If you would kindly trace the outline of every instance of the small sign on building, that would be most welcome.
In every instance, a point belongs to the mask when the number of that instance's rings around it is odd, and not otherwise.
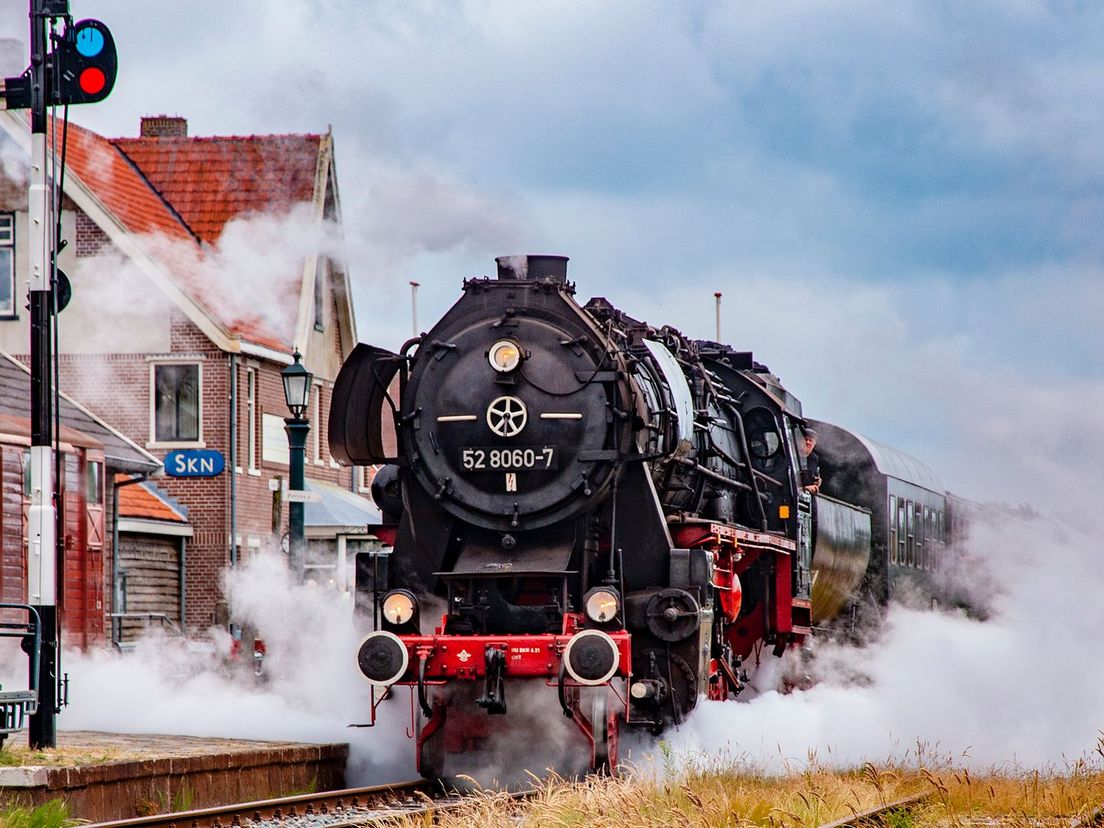
[[[214,477],[219,475],[224,471],[225,465],[224,457],[219,451],[210,449],[188,449],[169,452],[165,457],[164,466],[166,474],[173,477]]]
[[[315,502],[322,502],[322,497],[320,493],[303,490],[289,490],[284,492],[284,497],[287,502],[300,502],[304,503]]]

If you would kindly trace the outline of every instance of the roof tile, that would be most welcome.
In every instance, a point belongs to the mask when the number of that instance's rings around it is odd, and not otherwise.
[[[118,487],[119,516],[125,518],[155,520],[183,523],[188,523],[187,516],[171,503],[166,495],[152,483],[147,481],[139,484]],[[116,482],[125,481],[129,476],[120,474],[115,477]]]
[[[127,231],[134,235],[166,267],[176,283],[232,335],[280,351],[289,350],[294,320],[298,310],[300,262],[289,262],[287,274],[273,274],[273,296],[284,296],[286,321],[259,317],[226,287],[226,280],[213,278],[207,249],[215,249],[223,230],[232,219],[255,214],[285,214],[297,206],[312,203],[321,143],[320,135],[286,135],[191,138],[129,138],[107,139],[71,123],[67,156],[72,169]]]

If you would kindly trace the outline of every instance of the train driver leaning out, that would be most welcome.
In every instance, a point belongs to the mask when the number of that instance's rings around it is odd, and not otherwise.
[[[804,440],[801,451],[805,459],[805,467],[801,473],[803,489],[813,494],[818,494],[822,481],[819,471],[819,460],[814,450],[817,439],[817,432],[807,427],[804,431]]]

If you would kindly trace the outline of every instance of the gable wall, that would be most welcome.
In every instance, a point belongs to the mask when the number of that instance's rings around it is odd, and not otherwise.
[[[62,351],[72,353],[133,353],[164,352],[170,349],[168,323],[172,305],[147,276],[121,256],[102,231],[81,210],[63,210],[62,237],[70,242],[59,257],[59,267],[69,276],[72,287],[72,300],[57,318]],[[29,349],[29,313],[26,307],[30,271],[28,215],[25,200],[15,215],[16,249],[16,318],[0,318],[0,349],[9,353],[26,353]]]

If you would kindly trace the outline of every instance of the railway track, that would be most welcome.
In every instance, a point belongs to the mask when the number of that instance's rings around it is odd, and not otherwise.
[[[823,825],[818,828],[874,828],[887,825],[891,814],[908,813],[929,798],[930,794],[917,794],[912,796],[900,799]]]
[[[353,826],[380,824],[405,815],[429,813],[458,806],[466,800],[464,796],[435,794],[424,779],[388,785],[357,788],[294,796],[188,811],[91,824],[84,828],[239,828],[349,828]]]

